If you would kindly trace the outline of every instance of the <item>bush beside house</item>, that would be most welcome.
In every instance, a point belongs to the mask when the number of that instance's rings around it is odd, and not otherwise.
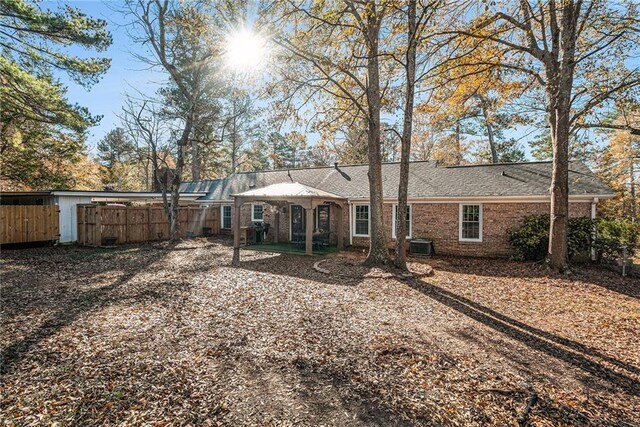
[[[624,254],[628,259],[632,257],[637,244],[639,227],[635,224],[623,219],[602,218],[595,220],[584,217],[578,217],[569,219],[569,238],[568,247],[569,257],[572,261],[588,254],[593,246],[597,250],[597,262],[615,263],[622,259]],[[546,257],[548,247],[550,219],[549,215],[530,215],[525,218],[522,226],[510,228],[508,232],[509,241],[513,249],[512,259],[538,261]],[[594,241],[594,226],[596,231]]]

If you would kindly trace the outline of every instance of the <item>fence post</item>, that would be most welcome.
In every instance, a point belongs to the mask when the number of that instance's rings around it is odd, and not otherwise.
[[[150,206],[147,207],[148,216],[147,220],[148,228],[148,237],[150,241],[154,240],[153,238],[152,221],[151,223],[152,213],[152,207]]]
[[[125,220],[125,243],[129,243],[130,239],[129,232],[129,222],[128,220],[129,210],[126,206],[124,210]]]
[[[96,208],[96,236],[97,246],[102,246],[102,208],[99,204]]]

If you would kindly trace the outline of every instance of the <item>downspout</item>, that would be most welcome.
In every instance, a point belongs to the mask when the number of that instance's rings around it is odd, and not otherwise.
[[[352,246],[353,243],[352,238],[353,240],[352,223],[352,205],[350,199],[348,202],[348,217],[349,225],[348,223],[349,237],[349,246]]]
[[[595,222],[596,216],[596,210],[597,204],[599,200],[598,198],[594,198],[591,204],[591,220],[593,221],[592,234],[591,257],[591,261],[596,261],[596,255],[595,240],[597,236],[596,235],[596,226]]]

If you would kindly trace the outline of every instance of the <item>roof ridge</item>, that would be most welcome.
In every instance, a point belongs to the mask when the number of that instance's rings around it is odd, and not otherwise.
[[[320,169],[331,169],[335,168],[337,164],[338,167],[353,167],[368,166],[368,163],[364,163],[346,164],[334,163],[333,165],[321,165],[305,167],[285,168],[266,170],[245,171],[239,172],[235,172],[227,176],[236,175],[256,173],[278,172],[291,171],[311,170]],[[410,163],[435,163],[435,160],[416,160],[414,161],[410,161]],[[393,162],[383,162],[382,165],[388,165],[399,164],[401,161],[397,161]],[[218,178],[212,180],[223,179],[225,178]],[[189,181],[192,182],[202,182],[200,181]]]
[[[482,167],[495,167],[516,165],[539,164],[547,164],[552,163],[552,159],[547,161],[535,161],[515,162],[493,163],[486,163],[459,165],[453,165],[443,166],[446,168],[459,168]]]

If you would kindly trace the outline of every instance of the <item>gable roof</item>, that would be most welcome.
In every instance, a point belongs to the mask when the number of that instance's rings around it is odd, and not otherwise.
[[[551,162],[508,163],[504,164],[457,166],[448,167],[440,166],[434,161],[418,161],[410,163],[408,198],[448,198],[500,196],[549,196],[552,170]],[[227,201],[232,199],[232,195],[278,183],[295,182],[331,193],[349,199],[365,199],[369,198],[368,165],[337,165],[333,166],[283,170],[234,173],[223,179],[186,182],[182,184],[181,191],[188,192],[207,192],[206,196],[199,200],[205,201]],[[570,195],[612,196],[612,190],[595,176],[582,162],[570,161],[569,181]],[[396,199],[400,169],[400,163],[384,163],[382,167],[383,191],[385,199]]]

